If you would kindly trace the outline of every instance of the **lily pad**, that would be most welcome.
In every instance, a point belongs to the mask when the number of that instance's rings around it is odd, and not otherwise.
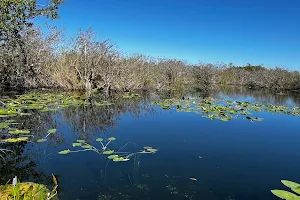
[[[281,180],[282,183],[286,186],[290,188],[295,188],[300,187],[300,183],[299,185],[298,183],[286,180]]]
[[[159,150],[155,149],[151,148],[152,149],[148,149],[146,150],[152,153],[155,153]]]
[[[37,142],[42,143],[42,142],[46,142],[48,140],[44,138],[41,139],[38,139]]]
[[[68,148],[67,150],[60,151],[59,154],[63,154],[61,155],[67,154],[71,152]]]
[[[111,155],[106,158],[110,159],[114,159],[120,157],[117,155]]]
[[[27,141],[30,139],[27,137],[21,137],[17,138],[10,138],[1,140],[1,142],[6,142],[11,143],[22,142]]]
[[[28,134],[31,132],[28,130],[20,130],[17,129],[13,130],[9,130],[9,133],[12,134]]]
[[[121,157],[117,157],[112,160],[115,162],[123,162],[131,160],[128,158]]]
[[[96,141],[98,142],[102,142],[104,140],[101,138],[97,138]]]
[[[54,133],[58,130],[54,129],[49,129],[47,132],[50,134]]]
[[[115,137],[111,137],[107,139],[110,141],[113,141],[117,139]]]
[[[90,145],[84,145],[80,147],[82,147],[82,148],[86,149],[90,149],[94,148]]]
[[[82,146],[82,143],[72,143],[73,148],[74,147],[78,147]]]
[[[282,199],[289,200],[299,200],[300,197],[296,195],[293,193],[287,191],[281,190],[271,190],[272,193],[276,196]]]
[[[105,155],[109,155],[114,153],[114,150],[109,150],[101,152]]]

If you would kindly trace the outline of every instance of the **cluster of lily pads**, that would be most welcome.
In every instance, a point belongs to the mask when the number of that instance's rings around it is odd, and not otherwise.
[[[143,150],[137,152],[131,153],[133,152],[122,152],[120,151],[121,149],[117,151],[108,148],[108,145],[113,141],[117,139],[115,137],[111,137],[106,140],[105,142],[103,138],[98,138],[95,140],[101,144],[101,148],[99,149],[88,143],[84,140],[78,140],[71,145],[74,147],[78,147],[81,149],[75,150],[69,150],[71,149],[64,150],[59,152],[59,154],[65,155],[65,154],[81,152],[86,151],[93,151],[100,155],[106,155],[108,159],[113,161],[116,162],[120,162],[129,161],[132,156],[139,154],[153,154],[157,152],[158,150],[148,146],[143,148]]]
[[[271,191],[273,194],[281,199],[290,200],[299,200],[300,198],[299,194],[300,196],[300,184],[298,184],[298,183],[286,180],[281,180],[282,184],[283,184],[292,190],[292,191],[296,193],[294,193],[283,190],[279,190],[275,189],[276,190],[271,190]],[[299,195],[296,195],[297,194]]]
[[[251,116],[252,112],[263,112],[263,111],[275,113],[281,113],[296,116],[300,116],[300,108],[298,107],[293,108],[286,106],[264,105],[262,104],[238,101],[223,100],[219,100],[211,98],[202,99],[198,98],[193,99],[183,100],[173,99],[168,99],[160,101],[154,100],[151,102],[155,105],[159,105],[161,108],[166,110],[175,109],[179,112],[194,112],[212,120],[217,119],[224,121],[228,121],[239,116],[244,116],[244,118],[253,121],[261,121],[264,119],[260,118]]]
[[[40,112],[46,112],[55,111],[69,107],[73,106],[90,105],[90,101],[86,101],[88,97],[83,95],[72,93],[29,93],[30,94],[17,95],[13,98],[7,97],[1,97],[0,102],[0,131],[2,132],[1,136],[7,136],[5,139],[0,140],[0,142],[19,142],[30,141],[29,137],[34,135],[31,135],[30,130],[25,129],[23,130],[18,129],[17,127],[19,123],[17,121],[20,117],[33,115],[32,114],[37,111]],[[112,105],[112,103],[105,101],[93,101],[94,106],[108,106]],[[56,129],[50,129],[45,137],[37,140],[36,142],[45,142],[48,136],[56,132]]]

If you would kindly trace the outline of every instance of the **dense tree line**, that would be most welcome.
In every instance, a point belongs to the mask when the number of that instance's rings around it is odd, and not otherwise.
[[[86,31],[79,31],[75,38],[63,40],[62,31],[52,27],[46,32],[32,24],[32,19],[39,16],[55,19],[58,17],[58,6],[63,2],[59,0],[51,0],[48,5],[39,5],[36,0],[1,0],[0,5],[1,18],[0,25],[0,87],[8,89],[40,88],[41,87],[91,91],[95,89],[108,91],[129,91],[139,89],[147,90],[154,89],[158,90],[181,89],[188,87],[196,87],[202,90],[206,90],[221,85],[235,85],[246,86],[250,88],[267,88],[275,90],[298,90],[300,86],[300,76],[299,71],[291,71],[281,68],[266,68],[262,66],[253,66],[249,64],[245,66],[235,66],[231,64],[218,63],[214,64],[208,63],[200,63],[196,65],[192,65],[186,62],[174,59],[165,59],[148,57],[143,55],[125,56],[108,40],[102,40],[90,29]]]

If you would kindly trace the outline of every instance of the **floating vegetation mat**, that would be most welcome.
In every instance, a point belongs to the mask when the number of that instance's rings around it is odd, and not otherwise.
[[[73,106],[74,107],[84,105],[88,105],[92,104],[96,106],[110,106],[114,104],[106,101],[99,102],[90,100],[89,97],[83,95],[72,93],[61,93],[57,94],[53,93],[28,93],[30,94],[16,95],[15,98],[3,97],[0,100],[0,132],[2,132],[2,136],[7,136],[3,139],[0,142],[8,142],[12,143],[19,142],[25,142],[30,140],[30,136],[34,136],[29,129],[21,130],[15,127],[18,127],[18,120],[21,117],[30,116],[37,112],[43,113],[44,112],[52,112],[69,107]],[[49,129],[47,135],[43,138],[38,139],[36,142],[43,142],[47,141],[47,137],[52,134],[56,132],[55,128]]]
[[[168,110],[173,109],[179,112],[193,112],[201,115],[212,120],[217,119],[223,121],[228,121],[232,119],[243,118],[252,121],[261,121],[264,119],[252,116],[253,113],[262,112],[266,112],[279,113],[291,115],[296,116],[300,116],[300,107],[294,107],[294,108],[286,106],[265,105],[261,104],[247,102],[224,100],[219,100],[211,98],[204,99],[196,98],[195,99],[189,100],[168,99],[161,101],[154,100],[152,103],[155,105],[159,105],[162,109]]]

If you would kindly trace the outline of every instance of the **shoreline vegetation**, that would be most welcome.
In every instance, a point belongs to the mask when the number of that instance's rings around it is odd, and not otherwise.
[[[1,10],[0,39],[0,90],[21,90],[37,88],[42,88],[72,90],[79,90],[88,92],[97,91],[103,91],[107,93],[114,91],[153,90],[179,90],[191,87],[206,91],[216,87],[230,85],[247,87],[253,89],[269,89],[280,93],[287,90],[300,91],[300,72],[288,70],[280,67],[268,68],[261,65],[256,66],[249,64],[245,66],[236,66],[231,63],[205,63],[199,62],[196,66],[184,61],[172,59],[155,58],[139,54],[128,56],[117,49],[117,47],[108,40],[102,40],[90,29],[85,31],[79,30],[75,38],[67,38],[63,36],[63,31],[55,27],[48,27],[47,31],[32,23],[32,18],[43,17],[54,19],[58,18],[58,6],[64,2],[60,0],[52,0],[49,5],[40,6],[34,1],[21,1],[5,0],[0,3]]]

